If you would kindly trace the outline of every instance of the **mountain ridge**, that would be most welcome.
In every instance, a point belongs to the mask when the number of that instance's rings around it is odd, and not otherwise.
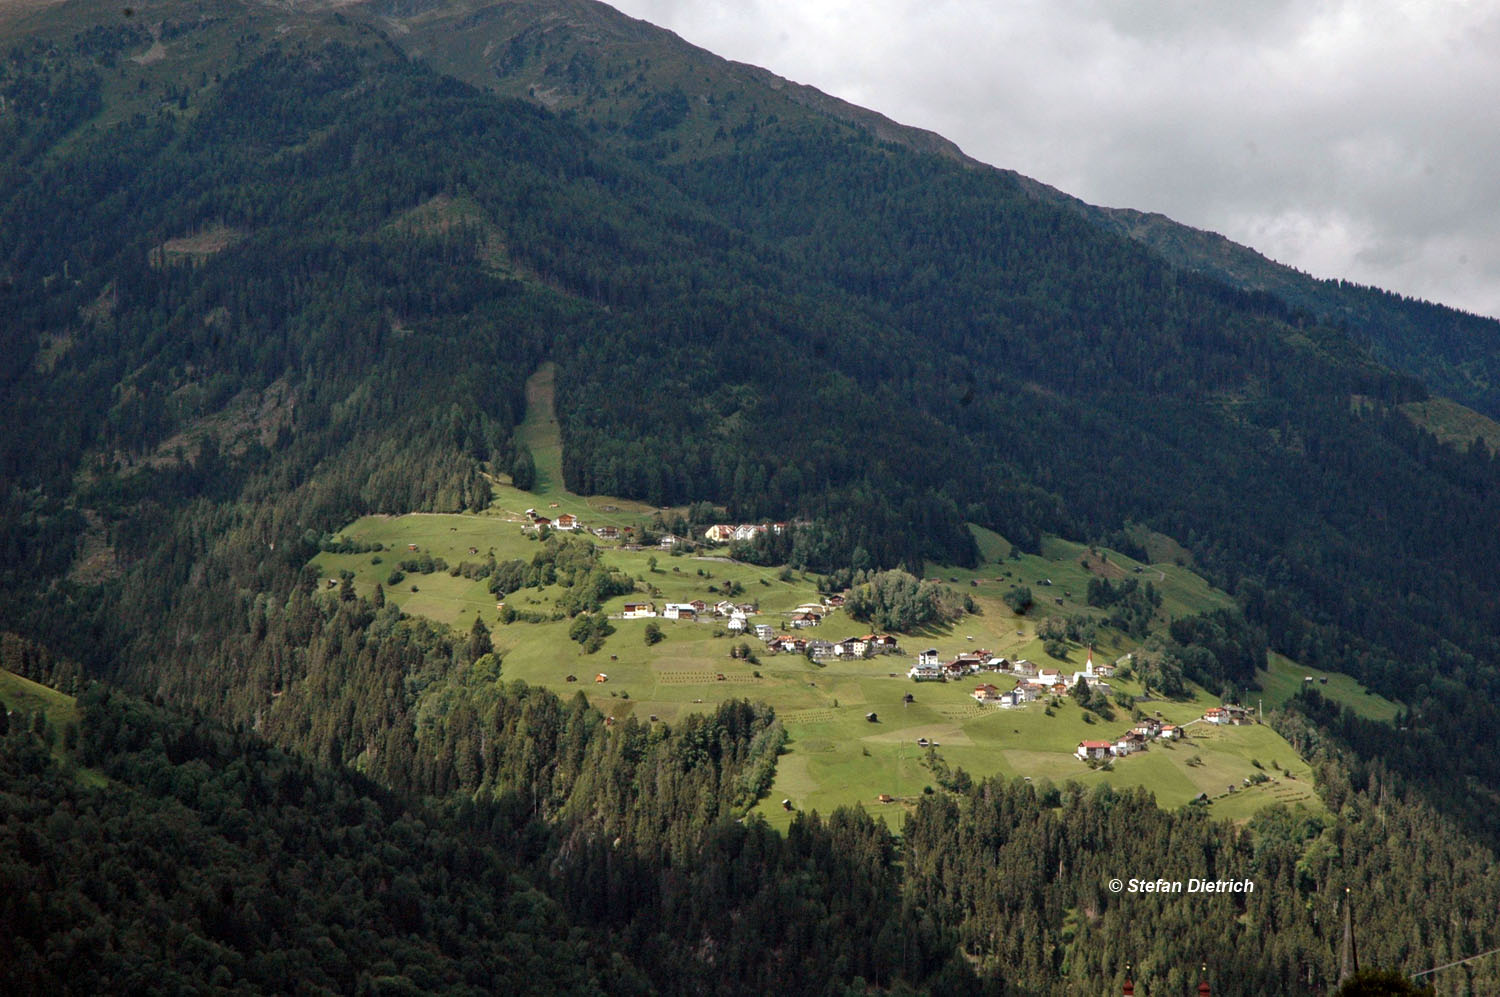
[[[1150,248],[1176,268],[1211,276],[1243,290],[1272,294],[1293,308],[1305,309],[1319,321],[1347,326],[1388,363],[1422,379],[1433,389],[1494,418],[1500,414],[1500,321],[1346,282],[1311,277],[1221,235],[1189,226],[1157,213],[1094,205],[998,164],[988,164],[964,153],[955,143],[934,132],[893,121],[883,115],[760,68],[722,59],[668,31],[628,17],[594,0],[571,0],[565,5],[572,19],[553,14],[552,21],[561,29],[612,29],[615,35],[649,49],[651,42],[664,42],[691,58],[694,69],[707,72],[701,85],[711,91],[735,84],[754,84],[805,109],[864,131],[877,139],[1012,177],[1041,201],[1067,208],[1101,228],[1124,235]],[[486,61],[481,69],[462,60],[439,58],[439,65],[482,87],[499,83],[506,92],[540,101],[550,109],[589,115],[591,96],[547,75],[552,66]],[[500,30],[485,46],[516,43],[516,23],[532,24],[527,15],[558,6],[535,2],[487,5],[478,0],[455,8],[513,12],[460,22],[460,29]],[[437,40],[418,41],[408,22],[386,18],[403,29],[396,40],[416,56],[435,53]],[[441,15],[424,26],[430,31],[445,23]],[[421,4],[424,14],[439,11],[439,4]],[[1432,327],[1448,330],[1445,335],[1434,335]],[[653,78],[651,65],[644,76]]]

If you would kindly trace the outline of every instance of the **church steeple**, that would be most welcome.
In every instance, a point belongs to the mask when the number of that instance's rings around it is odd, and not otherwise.
[[[1338,981],[1341,986],[1359,971],[1357,948],[1353,931],[1350,891],[1346,886],[1343,908],[1344,917],[1343,934],[1340,951],[1340,972]]]
[[[1211,997],[1211,989],[1206,977],[1206,964],[1203,964],[1200,969],[1200,982],[1197,991],[1198,997]]]
[[[1127,962],[1126,971],[1126,979],[1123,986],[1123,997],[1134,997],[1134,988],[1131,971],[1131,966]]]

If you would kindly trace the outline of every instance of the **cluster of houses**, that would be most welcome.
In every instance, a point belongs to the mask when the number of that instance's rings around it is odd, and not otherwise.
[[[1183,728],[1148,717],[1140,720],[1114,740],[1087,740],[1079,742],[1075,754],[1081,760],[1087,761],[1091,760],[1102,761],[1115,757],[1123,757],[1145,749],[1153,741],[1160,740],[1164,741],[1180,739],[1183,735]]]
[[[1075,753],[1080,760],[1106,760],[1113,757],[1123,757],[1144,749],[1153,741],[1178,740],[1184,736],[1184,728],[1153,718],[1143,718],[1113,741],[1086,740],[1079,743]],[[1258,722],[1251,711],[1237,704],[1208,708],[1201,720],[1216,725],[1240,725]]]
[[[900,652],[896,638],[886,634],[873,634],[832,642],[777,633],[774,627],[765,623],[751,624],[750,617],[760,611],[757,603],[736,603],[726,600],[711,605],[701,600],[680,603],[668,602],[659,609],[655,602],[627,602],[620,613],[623,619],[660,618],[685,621],[724,620],[727,631],[734,633],[752,631],[774,653],[810,654],[816,661],[828,658],[864,658]],[[828,613],[841,607],[844,601],[843,595],[830,595],[821,602],[802,604],[792,612],[787,622],[789,629],[803,629],[819,625]]]
[[[870,634],[848,638],[835,642],[774,633],[770,627],[763,624],[756,627],[757,636],[766,641],[768,651],[809,656],[817,662],[831,659],[850,660],[865,659],[880,655],[900,653],[899,643],[894,636],[887,634]]]
[[[748,628],[748,617],[759,610],[755,603],[736,603],[726,600],[711,605],[699,599],[688,602],[678,603],[671,602],[665,603],[659,612],[655,602],[633,602],[624,604],[621,616],[625,619],[652,618],[659,616],[664,619],[693,621],[718,618],[728,619],[727,630],[738,632]]]
[[[528,521],[522,529],[528,532],[537,532],[544,527],[555,532],[589,532],[602,540],[623,542],[628,549],[639,549],[633,546],[639,535],[636,527],[604,525],[590,529],[586,528],[580,518],[570,513],[562,513],[553,517],[544,516],[532,507],[524,511]],[[669,549],[688,542],[683,538],[667,532],[658,539],[660,548]]]
[[[1214,707],[1207,710],[1203,716],[1203,721],[1215,725],[1246,725],[1256,723],[1256,718],[1250,710],[1241,706],[1232,704],[1220,707]]]
[[[716,543],[726,543],[736,541],[751,541],[769,531],[775,535],[781,535],[787,528],[789,524],[785,522],[749,524],[716,524],[707,528],[704,535],[706,540]]]
[[[971,695],[980,704],[1008,707],[1022,706],[1044,696],[1067,694],[1082,677],[1090,687],[1108,696],[1112,688],[1106,680],[1114,674],[1114,666],[1109,664],[1096,665],[1090,650],[1084,669],[1067,676],[1057,668],[1037,665],[1025,659],[1011,661],[982,649],[966,652],[945,661],[936,649],[929,649],[921,653],[907,675],[914,681],[960,681],[967,676],[989,671],[1016,678],[1015,687],[1005,692],[991,682],[977,685]]]
[[[822,602],[805,603],[795,608],[788,622],[789,627],[796,629],[803,629],[820,625],[827,614],[843,606],[844,600],[843,595],[832,595],[824,598]]]
[[[583,529],[583,523],[575,516],[568,513],[562,513],[553,518],[542,515],[534,508],[529,508],[524,512],[528,520],[527,530],[538,531],[544,527],[554,531],[567,532],[572,532]]]

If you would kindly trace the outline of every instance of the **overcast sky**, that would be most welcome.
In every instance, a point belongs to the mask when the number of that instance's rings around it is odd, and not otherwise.
[[[951,139],[976,159],[1024,173],[1095,204],[1160,212],[1195,227],[1211,229],[1316,276],[1347,278],[1500,318],[1500,0],[1350,0],[859,0],[619,0],[613,5],[727,58],[748,62]]]

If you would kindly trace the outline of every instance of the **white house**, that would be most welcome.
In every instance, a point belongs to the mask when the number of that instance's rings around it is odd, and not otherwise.
[[[1017,684],[1015,688],[1007,695],[1011,697],[1014,705],[1020,706],[1034,701],[1037,697],[1038,693],[1035,687],[1029,686],[1023,682]]]
[[[735,538],[735,526],[724,524],[716,524],[708,528],[705,532],[705,538],[711,542],[727,542]]]
[[[841,657],[862,659],[869,656],[870,646],[868,638],[864,637],[849,637],[835,644],[835,654]]]
[[[929,681],[946,681],[945,675],[941,666],[929,664],[917,664],[910,669],[908,673],[910,679],[918,682]]]
[[[1112,747],[1109,741],[1080,741],[1075,753],[1080,760],[1087,760],[1091,759],[1100,760],[1108,758],[1112,751]]]
[[[1056,668],[1039,668],[1036,673],[1034,683],[1035,684],[1046,686],[1050,686],[1061,682],[1061,673]]]
[[[655,604],[647,601],[646,603],[625,603],[622,618],[629,619],[655,617],[657,614]]]
[[[696,619],[697,611],[693,605],[688,603],[667,603],[662,612],[663,617],[669,619],[684,619],[691,620]]]

